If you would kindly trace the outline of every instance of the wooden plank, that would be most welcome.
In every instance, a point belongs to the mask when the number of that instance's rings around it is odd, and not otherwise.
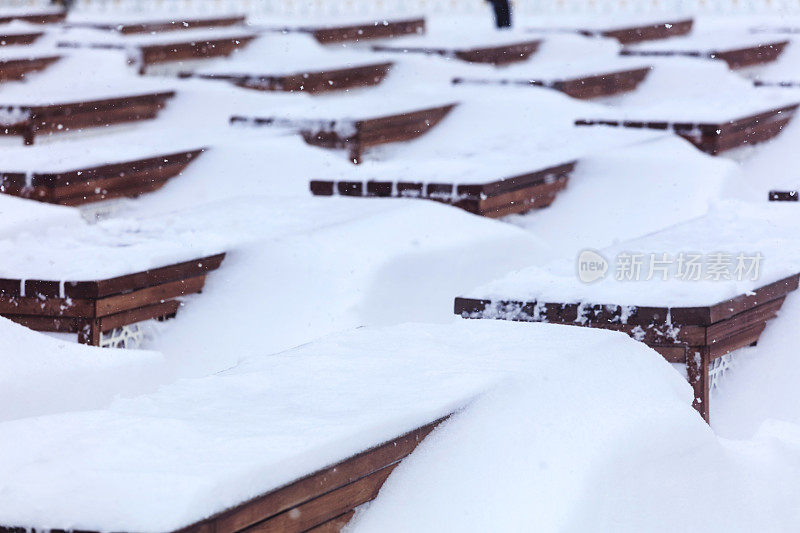
[[[246,23],[246,17],[242,15],[224,16],[210,18],[193,18],[182,17],[174,19],[155,20],[136,23],[96,23],[91,22],[77,23],[68,23],[65,27],[102,29],[100,30],[114,31],[124,34],[158,33],[168,31],[185,30],[201,28],[226,27]]]
[[[95,300],[96,317],[101,317],[166,301],[182,296],[201,292],[205,282],[205,274],[191,278],[178,280],[133,291],[128,293],[114,295]]]
[[[646,41],[664,39],[677,36],[689,34],[693,27],[693,19],[684,19],[676,21],[666,22],[643,26],[635,26],[611,30],[605,30],[601,32],[602,36],[613,38],[622,44],[628,44]]]
[[[395,463],[343,487],[342,487],[244,530],[247,533],[301,533],[320,525],[346,512],[375,498],[383,484],[397,465]]]
[[[320,525],[308,530],[307,533],[339,533],[350,521],[355,513],[355,511],[349,511],[349,512],[338,516]]]
[[[181,304],[179,300],[170,300],[161,302],[102,317],[99,323],[101,332],[106,332],[127,325],[153,319],[160,319],[164,317],[173,316],[176,314]]]
[[[316,472],[282,487],[268,492],[216,515],[180,530],[180,533],[199,533],[207,531],[224,532],[235,532],[240,531],[316,498],[352,483],[401,460],[413,451],[419,443],[438,425],[448,417],[444,417]]]
[[[526,60],[537,51],[542,41],[538,39],[531,39],[503,45],[463,48],[454,43],[452,47],[441,48],[433,47],[384,44],[372,46],[372,50],[381,52],[400,53],[416,53],[430,55],[437,55],[459,59],[466,62],[483,63],[502,65]]]
[[[710,381],[709,377],[710,351],[708,347],[690,347],[686,357],[686,361],[688,380],[694,391],[694,395],[693,406],[700,414],[707,423],[710,421],[710,408],[709,404],[710,394]]]
[[[64,281],[64,297],[74,299],[96,300],[103,297],[132,291],[177,280],[194,277],[218,269],[225,257],[225,253],[220,253],[134,273],[101,280],[85,281]],[[25,280],[26,294],[37,294],[50,299],[59,297],[60,292],[59,288],[60,282],[47,280]],[[12,298],[20,296],[20,279],[0,278],[0,296]]]
[[[30,32],[28,33],[20,33],[4,34],[0,35],[0,46],[15,46],[28,45],[32,44],[40,38],[43,34],[43,32]]]
[[[332,44],[346,42],[400,37],[406,35],[417,35],[425,33],[426,27],[424,17],[398,20],[378,20],[369,23],[328,27],[289,27],[281,28],[282,31],[291,32],[298,32],[310,33],[320,44]]]

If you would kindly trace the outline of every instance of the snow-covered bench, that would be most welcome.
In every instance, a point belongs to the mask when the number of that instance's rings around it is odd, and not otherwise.
[[[127,53],[129,62],[137,66],[141,74],[156,65],[180,64],[187,61],[229,56],[236,50],[244,47],[256,37],[255,33],[249,29],[229,28],[214,29],[203,28],[190,30],[180,30],[147,34],[120,35],[116,33],[90,29],[73,29],[58,41],[58,46],[66,48],[85,48],[107,50],[119,50]]]
[[[558,192],[565,188],[575,165],[573,161],[535,171],[491,181],[480,175],[480,170],[472,174],[473,179],[469,180],[467,176],[462,176],[464,181],[449,183],[442,180],[444,173],[439,179],[443,181],[404,181],[401,177],[395,181],[378,178],[366,182],[349,180],[311,180],[310,187],[312,194],[319,196],[331,196],[336,195],[374,197],[423,198],[454,205],[475,214],[491,217],[500,217],[515,213],[522,213],[535,208],[547,207],[553,202]],[[413,179],[412,175],[405,179]]]
[[[769,63],[775,61],[781,54],[789,41],[785,39],[749,34],[738,35],[711,33],[671,39],[666,41],[627,46],[620,53],[626,56],[659,57],[682,56],[721,60],[727,63],[730,69],[736,69]]]
[[[38,24],[45,24],[62,22],[66,17],[66,10],[54,8],[50,9],[46,8],[42,9],[19,7],[21,8],[4,8],[0,9],[0,24],[8,23],[14,21],[20,21]]]
[[[29,102],[21,101],[10,102],[4,98],[0,102],[0,134],[22,136],[25,144],[32,145],[37,135],[73,131],[122,123],[152,119],[165,107],[166,101],[176,94],[172,91],[148,92],[136,92],[121,88],[117,91],[102,87],[93,87],[94,94],[75,90],[75,96],[69,96],[58,92],[58,87],[41,94],[32,94]]]
[[[614,16],[614,22],[609,22],[610,18],[598,17],[591,19],[584,17],[545,16],[536,18],[536,23],[523,22],[523,26],[529,31],[540,33],[550,33],[554,32],[575,33],[591,37],[606,37],[615,39],[620,43],[625,44],[664,39],[688,34],[693,29],[693,18],[684,18],[672,20],[655,20],[651,17],[634,17],[627,20],[623,17]]]
[[[371,47],[376,52],[408,53],[434,55],[474,63],[485,63],[497,65],[504,65],[527,60],[537,51],[542,41],[538,39],[527,38],[518,34],[505,35],[502,31],[474,36],[465,34],[423,35],[396,39],[391,42],[376,44]]]
[[[338,20],[328,17],[317,21],[310,21],[297,22],[289,20],[280,22],[269,20],[262,26],[270,30],[291,33],[302,33],[312,35],[320,44],[332,44],[375,39],[392,38],[409,35],[424,34],[426,26],[424,17],[418,17],[403,19],[357,20]]]
[[[139,272],[129,271],[103,279],[85,280],[0,278],[0,315],[35,330],[71,333],[78,333],[78,342],[98,346],[124,347],[126,340],[125,327],[147,320],[173,317],[180,306],[180,297],[201,292],[207,273],[219,267],[226,254],[220,254],[195,258],[177,263],[157,266]],[[115,254],[114,249],[108,249],[107,254]]]
[[[66,23],[65,27],[90,28],[117,32],[123,34],[134,34],[166,32],[177,30],[185,30],[201,28],[216,28],[245,24],[246,17],[242,15],[200,17],[196,16],[182,16],[171,18],[160,18],[144,15],[127,15],[113,14],[104,16],[96,14],[81,14],[77,15],[71,14]]]
[[[454,85],[460,83],[494,85],[531,86],[550,88],[564,93],[574,98],[588,99],[615,95],[635,90],[647,76],[651,69],[647,66],[635,66],[618,62],[612,62],[607,65],[596,61],[592,62],[566,64],[559,62],[547,65],[526,64],[494,72],[477,73],[453,78]]]
[[[229,370],[197,379],[185,379],[144,396],[121,399],[102,409],[16,420],[0,424],[0,475],[16,472],[0,500],[0,525],[38,530],[59,528],[86,531],[279,532],[339,531],[357,506],[373,499],[389,474],[445,416],[472,404],[485,393],[496,395],[519,379],[531,379],[548,409],[578,425],[590,415],[613,421],[616,440],[654,415],[658,426],[660,408],[684,424],[691,419],[685,389],[663,364],[641,344],[605,332],[497,322],[466,321],[445,325],[410,324],[389,328],[366,328],[341,334],[282,353],[251,356]],[[635,415],[615,406],[636,397],[615,382],[638,378],[634,389],[651,392]],[[585,410],[598,393],[613,410]],[[596,443],[584,438],[574,450],[595,449]]]
[[[161,148],[156,145],[143,146],[129,145],[130,139],[123,137],[103,141],[93,140],[72,142],[65,145],[7,149],[4,164],[0,165],[0,189],[3,193],[44,202],[72,206],[122,197],[133,197],[159,189],[169,180],[181,172],[205,150],[185,142],[181,147],[170,143],[169,148]]]
[[[193,77],[205,79],[228,81],[240,87],[265,91],[303,92],[318,93],[378,85],[385,78],[394,63],[388,62],[383,63],[371,63],[357,66],[340,68],[332,68],[324,70],[300,71],[289,74],[271,74],[261,73],[259,68],[253,68],[250,72],[226,73],[182,73],[179,77]]]
[[[60,59],[60,55],[41,55],[33,54],[25,55],[21,54],[7,55],[0,53],[0,81],[21,80],[29,73],[42,71]]]
[[[44,32],[31,29],[22,29],[14,25],[0,26],[0,47],[9,46],[15,46],[30,45],[37,41],[44,33]]]
[[[393,65],[393,61],[347,50],[333,50],[318,43],[310,36],[299,34],[264,34],[245,50],[238,52],[234,58],[214,60],[192,71],[182,72],[178,76],[215,80],[223,80],[245,88],[268,91],[321,93],[376,85],[382,82]]]
[[[770,107],[755,99],[750,101],[738,102],[726,109],[719,106],[707,110],[704,106],[695,107],[675,105],[674,109],[658,108],[624,109],[610,110],[607,117],[589,117],[576,120],[575,124],[579,126],[598,126],[671,131],[691,142],[701,150],[710,154],[717,154],[727,150],[766,141],[780,134],[782,130],[792,119],[796,113],[799,104],[791,103],[775,107]]]
[[[776,316],[787,294],[797,289],[800,269],[800,253],[797,246],[779,240],[763,240],[764,232],[787,231],[797,223],[795,219],[770,220],[770,213],[736,204],[732,213],[716,213],[598,252],[584,250],[577,259],[577,265],[572,261],[524,269],[455,299],[454,312],[465,318],[554,323],[622,331],[653,348],[670,362],[685,365],[687,377],[695,390],[695,407],[708,421],[710,388],[716,385],[718,376],[730,366],[732,351],[755,344],[769,321]]]
[[[348,149],[350,161],[357,164],[361,162],[362,155],[367,148],[383,144],[406,141],[419,137],[437,125],[457,104],[451,102],[445,103],[428,99],[393,99],[360,97],[346,101],[329,101],[317,104],[312,103],[276,112],[273,116],[264,117],[234,116],[230,118],[230,124],[286,128],[298,131],[308,144],[333,149]]]

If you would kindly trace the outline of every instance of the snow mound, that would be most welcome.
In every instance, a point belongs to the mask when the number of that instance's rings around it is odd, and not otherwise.
[[[709,432],[691,406],[690,386],[654,352],[621,334],[579,328],[486,321],[458,321],[449,325],[410,325],[345,333],[281,354],[251,358],[231,370],[207,378],[179,381],[152,395],[114,402],[108,409],[0,423],[0,478],[6,479],[0,500],[0,524],[103,530],[163,531],[178,528],[425,424],[467,405],[475,396],[493,388],[506,388],[508,376],[529,377],[537,385],[529,390],[541,404],[536,412],[549,413],[547,420],[569,420],[586,437],[594,436],[588,429],[601,427],[627,429],[632,444],[662,433],[661,423],[679,421],[703,435]],[[553,424],[530,425],[547,434]],[[592,449],[595,443],[587,437],[581,449]],[[608,416],[601,421],[591,419],[600,412]]]

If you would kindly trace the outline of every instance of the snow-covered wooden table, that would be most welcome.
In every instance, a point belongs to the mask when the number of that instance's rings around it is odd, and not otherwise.
[[[266,22],[263,26],[273,31],[279,31],[289,33],[302,33],[312,35],[320,44],[332,44],[376,39],[391,38],[425,33],[425,19],[421,17],[398,19],[362,20],[339,20],[329,17],[315,22],[311,21],[296,22],[289,20],[278,22],[271,20]]]
[[[443,418],[517,379],[530,379],[534,383],[555,382],[580,423],[593,394],[611,394],[609,403],[631,401],[631,394],[620,394],[615,379],[632,380],[638,375],[655,399],[636,418],[617,408],[613,426],[628,431],[664,404],[681,412],[681,421],[692,418],[684,388],[676,401],[678,379],[647,348],[624,337],[586,329],[486,321],[465,321],[444,325],[410,324],[387,328],[365,328],[310,343],[284,353],[252,355],[231,368],[206,377],[180,380],[152,393],[105,403],[103,408],[4,422],[0,434],[0,475],[17,472],[0,501],[0,524],[9,527],[90,531],[274,532],[339,531],[357,506],[373,499],[389,474]],[[539,399],[549,405],[560,401],[548,386]],[[588,393],[573,393],[586,382],[602,383]],[[601,365],[609,372],[600,380],[595,372]]]
[[[51,65],[60,59],[60,55],[39,55],[35,54],[23,55],[19,54],[12,56],[7,56],[0,53],[0,82],[12,80],[23,80],[27,74],[44,70]]]
[[[587,99],[615,95],[635,90],[647,76],[651,69],[647,66],[635,66],[620,64],[610,64],[606,66],[601,63],[565,64],[560,63],[551,65],[527,65],[505,69],[501,71],[467,75],[456,77],[452,80],[454,84],[462,83],[492,85],[534,86],[550,88],[564,93],[574,98]]]
[[[500,217],[515,213],[523,213],[532,209],[548,207],[554,200],[558,192],[566,187],[576,162],[568,162],[563,164],[520,175],[506,177],[502,179],[459,183],[408,181],[386,181],[379,178],[368,182],[341,180],[311,180],[310,187],[312,194],[319,196],[353,196],[376,197],[417,198],[433,200],[453,205],[475,214],[490,217]]]
[[[424,35],[395,39],[391,42],[376,44],[372,46],[372,50],[380,52],[404,53],[434,55],[473,63],[486,63],[496,65],[504,65],[527,60],[537,51],[541,43],[541,39],[533,39],[517,34],[507,35],[497,31],[497,35],[483,35],[475,36],[442,34],[444,35]]]
[[[368,87],[380,84],[388,73],[394,63],[386,62],[384,63],[371,63],[357,66],[319,70],[300,71],[289,74],[273,74],[263,73],[255,66],[249,73],[181,73],[179,77],[194,77],[204,79],[227,81],[244,88],[266,91],[321,93],[332,91],[338,91],[360,87]]]
[[[528,31],[545,33],[560,32],[575,33],[591,37],[606,37],[615,39],[620,43],[625,44],[664,39],[689,34],[693,28],[693,18],[684,18],[672,20],[654,20],[653,18],[635,17],[625,20],[624,16],[614,22],[609,22],[609,18],[598,17],[591,19],[583,17],[544,16],[546,17],[536,17],[536,21],[529,23],[525,21],[523,25]]]
[[[20,8],[4,8],[0,9],[0,24],[16,21],[20,21],[38,24],[45,24],[62,22],[66,17],[66,10],[54,8],[52,9],[43,9],[19,7]]]
[[[180,306],[180,297],[201,292],[207,273],[218,268],[226,254],[222,253],[148,269],[104,279],[75,281],[71,280],[23,279],[0,278],[0,315],[35,330],[77,333],[79,342],[97,346],[109,344],[104,336],[118,329],[147,320],[173,317]]]
[[[177,30],[185,30],[201,28],[217,28],[244,24],[247,18],[243,15],[215,16],[200,17],[196,16],[182,16],[161,19],[145,15],[110,15],[86,14],[80,15],[71,14],[64,26],[80,28],[90,28],[117,32],[123,34],[134,34],[166,32]]]
[[[87,94],[76,91],[76,96],[58,95],[54,93],[50,96],[39,95],[31,99],[41,103],[18,101],[12,103],[0,98],[0,134],[22,136],[26,145],[33,144],[36,135],[67,132],[128,122],[152,119],[165,107],[167,100],[175,95],[174,91],[151,92],[128,92],[122,88],[112,96],[115,91],[104,88],[95,88],[95,93],[103,97],[81,99],[77,94]]]
[[[681,112],[676,105],[674,114],[660,113],[656,109],[624,110],[609,113],[609,118],[587,118],[576,120],[576,126],[600,126],[671,131],[691,142],[704,152],[715,155],[728,150],[767,141],[780,134],[783,128],[793,119],[799,104],[795,103],[773,108],[769,107],[758,109],[754,106],[764,105],[756,101],[742,108],[742,112],[737,112],[736,108],[711,110],[707,114],[701,110],[696,114],[696,120],[691,118],[692,112],[685,109]]]
[[[23,30],[0,27],[0,46],[15,46],[30,45],[37,41],[44,33],[40,31]]]
[[[358,99],[347,101],[329,101],[305,105],[283,111],[279,110],[272,117],[231,116],[230,124],[286,128],[299,132],[308,144],[333,149],[347,149],[352,162],[359,164],[366,148],[383,144],[407,141],[421,136],[437,125],[458,104],[424,99],[420,100],[391,102],[384,98]]]
[[[178,76],[227,81],[241,87],[266,91],[322,93],[377,85],[383,81],[393,64],[390,60],[367,54],[345,50],[334,50],[318,43],[310,36],[299,34],[265,34],[246,49],[238,52],[234,58],[213,60],[204,65],[191,71],[181,72]]]
[[[252,30],[235,28],[205,28],[143,34],[122,35],[112,32],[90,29],[78,29],[72,30],[59,39],[58,46],[66,48],[91,48],[105,50],[120,50],[127,53],[130,63],[137,65],[142,74],[154,65],[171,64],[194,60],[229,56],[235,51],[248,45],[257,36]]]
[[[182,147],[171,144],[167,148],[156,145],[146,146],[125,145],[131,140],[125,137],[113,139],[101,141],[95,139],[72,142],[65,146],[39,146],[6,150],[7,159],[0,169],[0,189],[3,193],[50,203],[73,206],[123,197],[133,197],[162,188],[168,180],[178,175],[205,150],[194,145]]]
[[[729,68],[737,69],[774,62],[782,53],[789,41],[785,39],[749,34],[737,35],[733,34],[709,33],[677,38],[664,41],[627,46],[620,53],[626,56],[659,57],[681,56],[721,60],[728,64]]]
[[[544,322],[621,331],[653,348],[672,363],[685,364],[686,374],[695,391],[695,407],[708,421],[710,389],[730,364],[730,352],[755,344],[770,320],[776,317],[787,294],[797,289],[800,276],[800,254],[795,248],[786,250],[786,242],[763,240],[764,231],[791,227],[795,222],[791,218],[770,222],[768,212],[743,207],[739,213],[718,212],[599,252],[583,252],[577,259],[577,267],[572,261],[521,270],[455,299],[454,312],[464,318]]]

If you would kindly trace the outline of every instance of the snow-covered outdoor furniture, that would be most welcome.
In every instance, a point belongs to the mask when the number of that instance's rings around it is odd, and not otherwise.
[[[277,110],[273,116],[263,117],[231,116],[230,124],[253,126],[287,128],[299,132],[308,144],[331,149],[346,149],[349,153],[349,159],[356,164],[360,163],[364,152],[367,148],[383,144],[407,141],[421,136],[437,125],[458,104],[437,102],[433,103],[430,99],[394,100],[386,97],[368,99],[364,97],[343,101],[338,100],[307,104],[286,110]]]
[[[42,71],[60,59],[60,56],[55,55],[18,54],[8,55],[0,53],[0,82],[12,80],[22,80],[29,73]]]
[[[659,108],[616,110],[610,112],[608,118],[586,118],[576,120],[575,124],[579,126],[598,126],[671,131],[688,140],[704,152],[715,155],[727,150],[766,141],[780,134],[782,130],[794,117],[799,104],[795,103],[773,108],[765,107],[763,101],[740,102],[738,107],[709,109],[698,108],[693,110],[688,107],[675,106],[674,111],[667,113]]]
[[[218,74],[208,73],[182,73],[180,77],[193,77],[214,80],[224,80],[244,88],[267,91],[301,92],[318,93],[379,85],[387,75],[393,63],[375,63],[343,68],[336,68],[318,71],[306,71],[289,74],[271,75],[254,70],[248,73],[222,73]]]
[[[31,31],[27,30],[23,31],[0,28],[0,46],[13,46],[28,45],[32,44],[42,36],[44,32],[38,31]]]
[[[38,24],[45,24],[62,22],[66,17],[66,11],[59,8],[43,8],[23,7],[17,8],[0,8],[0,24],[8,23],[14,21],[20,21]]]
[[[35,330],[74,333],[78,334],[78,342],[98,346],[114,346],[126,338],[119,330],[146,320],[174,317],[180,305],[180,297],[202,291],[207,273],[219,267],[226,254],[221,253],[139,271],[97,280],[20,279],[0,278],[0,315]]]
[[[574,161],[520,175],[512,176],[493,181],[474,175],[472,181],[449,183],[443,181],[437,182],[407,181],[400,179],[396,181],[383,180],[379,178],[365,182],[348,180],[311,180],[310,187],[312,194],[319,196],[351,196],[374,197],[419,198],[434,200],[456,206],[475,214],[490,217],[500,217],[515,213],[522,213],[535,208],[543,208],[549,206],[554,200],[559,191],[565,188],[575,165]],[[413,179],[413,175],[409,175],[406,180]]]
[[[795,225],[793,220],[773,221],[760,208],[742,209],[734,213],[719,212],[598,252],[588,250],[581,253],[576,262],[564,261],[546,266],[524,269],[455,299],[454,312],[465,318],[545,322],[622,331],[653,348],[672,363],[685,364],[687,376],[695,391],[695,406],[705,419],[709,418],[709,391],[732,362],[731,352],[755,344],[769,321],[776,316],[787,294],[797,289],[800,269],[800,253],[795,246],[779,241],[764,242],[763,232],[785,230]]]
[[[126,52],[130,63],[137,66],[141,74],[154,65],[181,63],[187,61],[230,56],[235,50],[246,47],[257,35],[250,30],[236,28],[202,29],[180,30],[147,34],[120,35],[114,32],[105,32],[100,30],[84,29],[72,30],[59,40],[58,46],[66,48],[86,48],[120,50]]]
[[[4,422],[0,434],[0,473],[17,472],[0,501],[0,524],[10,528],[44,529],[57,528],[86,531],[280,532],[338,531],[356,506],[373,499],[386,478],[440,420],[489,394],[497,395],[506,387],[538,383],[544,410],[579,427],[592,416],[614,421],[614,443],[648,419],[658,428],[660,408],[684,425],[692,418],[683,389],[676,392],[678,380],[643,346],[624,337],[586,329],[484,321],[465,321],[446,325],[409,324],[390,328],[363,328],[304,345],[287,353],[253,355],[224,371],[163,386],[156,392],[103,403],[103,408]],[[636,394],[616,387],[616,380],[634,381],[633,391],[650,390],[647,406],[630,417],[620,405],[635,400]],[[613,411],[591,409],[594,395],[602,395]],[[596,441],[578,432],[584,443],[569,450],[596,450]],[[549,456],[543,454],[530,461],[536,466]],[[535,416],[529,423],[541,431]],[[602,378],[595,372],[606,367]]]
[[[768,194],[768,200],[776,202],[787,202],[785,201],[797,202],[800,197],[797,190],[771,190]]]
[[[362,21],[337,21],[329,17],[317,22],[293,22],[277,23],[271,22],[263,26],[273,31],[278,31],[288,33],[302,33],[312,35],[320,44],[331,44],[375,39],[392,38],[408,35],[425,34],[425,19],[421,17],[417,18],[397,19],[385,19]]]
[[[713,33],[671,39],[666,41],[627,46],[621,51],[621,55],[630,56],[653,57],[664,57],[681,56],[721,60],[728,64],[729,68],[736,69],[769,63],[775,61],[781,54],[789,41],[785,39],[777,39],[773,37],[744,34],[740,35]]]
[[[625,44],[664,39],[689,34],[693,28],[693,19],[687,18],[672,20],[653,20],[653,18],[635,18],[628,20],[614,16],[614,23],[609,18],[597,17],[593,19],[557,16],[551,17],[538,17],[535,23],[524,23],[525,29],[534,32],[551,33],[556,32],[575,33],[591,37],[606,37],[615,39],[620,43]]]
[[[267,91],[322,93],[376,85],[383,82],[394,62],[361,53],[332,49],[319,44],[310,36],[299,34],[265,34],[245,50],[240,51],[232,59],[218,59],[191,71],[178,73],[180,77],[192,77],[215,80],[223,80],[245,88]]]
[[[117,138],[104,141],[95,140],[69,143],[65,146],[38,146],[30,148],[8,149],[0,173],[0,191],[7,194],[49,203],[74,206],[122,197],[133,197],[162,188],[168,180],[178,175],[205,150],[194,146],[182,148],[172,145],[167,149],[156,146],[127,146],[128,138]]]
[[[89,14],[71,14],[65,25],[69,27],[88,28],[117,32],[123,34],[134,34],[166,32],[177,30],[185,30],[201,28],[215,28],[245,24],[246,17],[242,15],[220,16],[208,16],[204,17],[194,16],[182,16],[166,18],[161,18],[145,15],[122,15],[118,14],[102,15],[87,13]]]
[[[78,96],[54,96],[35,98],[40,103],[10,102],[0,99],[0,134],[22,136],[26,145],[33,145],[36,135],[67,132],[122,123],[152,119],[165,107],[166,101],[175,95],[174,91],[152,92],[131,92],[127,94],[121,89],[113,96],[80,100]],[[113,92],[104,89],[104,93]]]
[[[646,66],[635,66],[620,64],[611,64],[605,67],[602,62],[566,64],[560,62],[549,65],[527,64],[496,71],[466,75],[453,78],[453,84],[465,83],[469,84],[530,86],[550,88],[564,93],[574,98],[585,99],[615,95],[635,90],[647,76],[651,69]]]
[[[452,35],[448,34],[416,36],[396,39],[391,42],[372,45],[372,50],[382,52],[407,53],[433,55],[475,63],[487,63],[495,65],[503,65],[527,60],[537,51],[542,41],[538,39],[532,39],[516,34],[507,35],[501,32],[494,32],[493,34],[465,35]]]

